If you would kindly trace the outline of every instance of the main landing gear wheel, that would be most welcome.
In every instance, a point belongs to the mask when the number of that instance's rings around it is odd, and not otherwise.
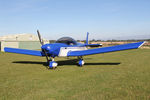
[[[78,57],[79,61],[78,64],[81,68],[85,63],[82,57]]]
[[[83,60],[79,60],[78,65],[79,63],[80,68],[81,67],[84,65],[84,61]]]

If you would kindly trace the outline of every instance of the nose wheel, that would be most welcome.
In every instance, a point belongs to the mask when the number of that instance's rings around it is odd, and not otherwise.
[[[55,69],[57,66],[59,64],[54,61],[54,57],[53,59],[49,61],[49,68],[51,69]]]
[[[79,59],[78,65],[81,67],[85,64],[84,60],[83,60],[82,56],[77,58]]]

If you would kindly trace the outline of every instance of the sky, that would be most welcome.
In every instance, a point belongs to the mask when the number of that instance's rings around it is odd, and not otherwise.
[[[118,39],[139,38],[150,38],[150,0],[0,0],[0,36],[11,34],[26,33],[31,33],[36,35],[36,30],[39,29],[42,36],[47,39],[57,39],[64,36],[68,36],[72,37],[76,39],[85,39],[86,35],[86,31],[90,33],[90,39],[103,39],[101,40],[110,39]]]

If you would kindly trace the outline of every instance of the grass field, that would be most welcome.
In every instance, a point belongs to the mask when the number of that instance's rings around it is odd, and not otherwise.
[[[139,49],[137,50],[133,50],[117,52],[87,56],[84,57],[84,61],[86,62],[85,66],[81,68],[77,66],[75,58],[56,58],[56,60],[60,65],[54,70],[50,70],[46,69],[45,63],[46,59],[42,57],[38,57],[23,55],[7,53],[0,53],[0,100],[150,100],[150,49]]]

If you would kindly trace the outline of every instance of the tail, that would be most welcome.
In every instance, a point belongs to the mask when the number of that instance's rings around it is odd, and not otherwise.
[[[88,45],[88,38],[89,32],[87,32],[86,42],[85,45]]]
[[[85,41],[85,46],[90,47],[101,47],[103,45],[101,44],[89,44],[88,40],[89,32],[87,32],[86,43]]]

